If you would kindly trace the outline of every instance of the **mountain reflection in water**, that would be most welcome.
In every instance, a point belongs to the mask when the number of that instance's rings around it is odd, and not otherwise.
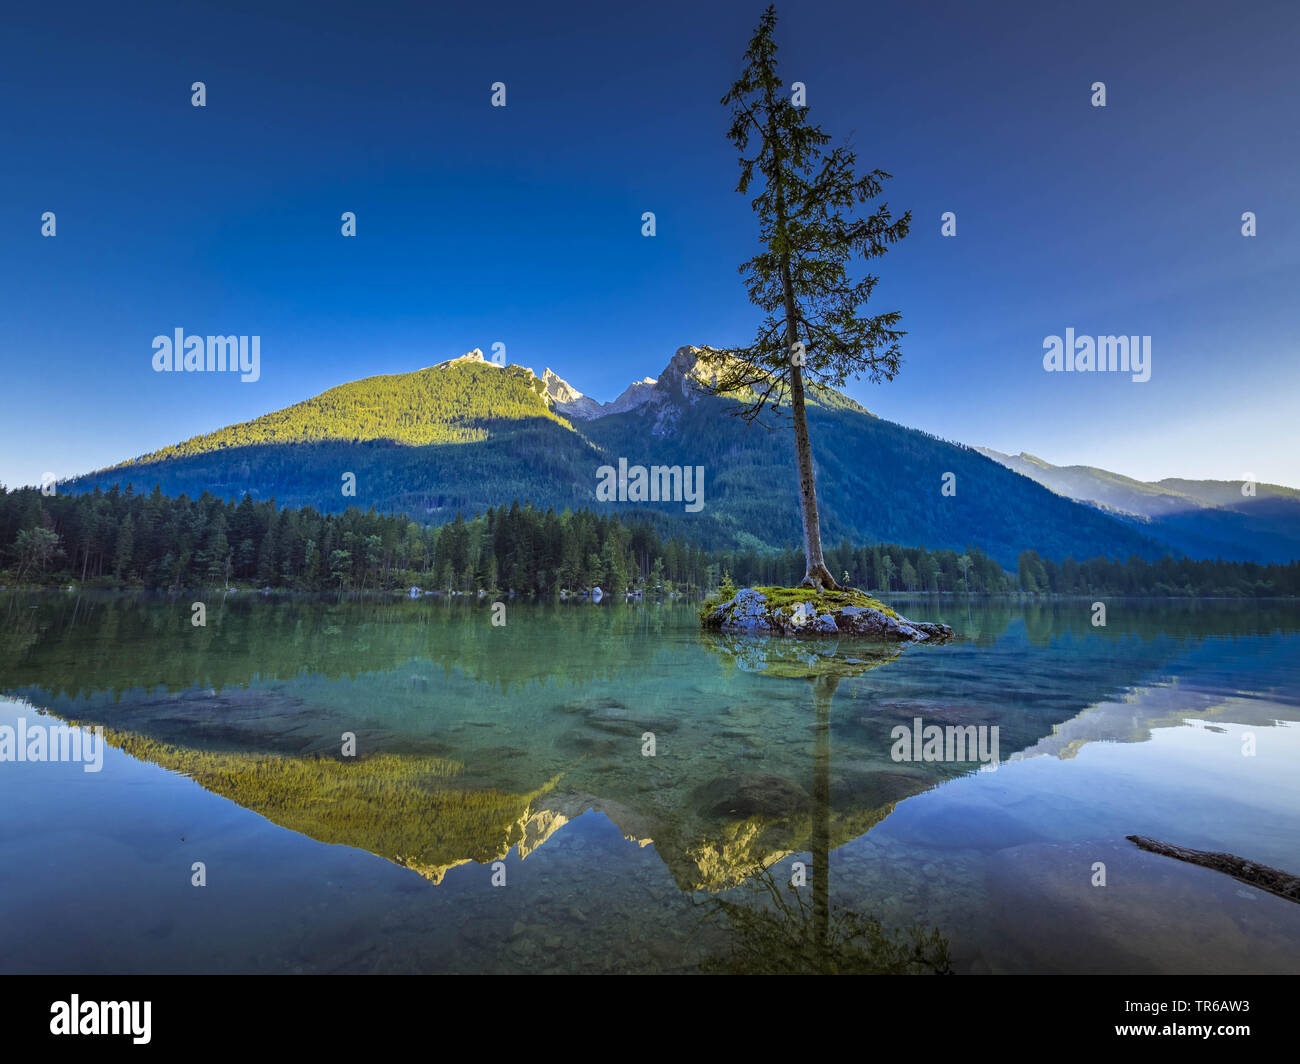
[[[375,854],[446,891],[451,871],[465,865],[486,891],[492,863],[505,860],[515,885],[521,860],[532,862],[594,814],[614,825],[633,850],[603,857],[598,873],[561,845],[554,852],[571,877],[614,875],[634,851],[662,864],[689,910],[712,906],[724,915],[692,945],[647,923],[634,956],[612,970],[765,970],[758,936],[795,970],[945,970],[950,926],[963,912],[920,907],[894,890],[873,893],[849,876],[842,895],[834,861],[877,836],[902,801],[972,776],[976,762],[893,761],[891,731],[914,723],[998,727],[1003,767],[970,782],[988,791],[1018,760],[1074,758],[1092,742],[1141,743],[1188,720],[1269,730],[1297,720],[1295,607],[1263,603],[1183,603],[1112,608],[1109,627],[1094,629],[1086,603],[923,603],[908,608],[911,615],[952,624],[963,638],[950,647],[885,648],[846,642],[804,642],[699,633],[690,605],[510,604],[507,628],[492,628],[487,604],[234,597],[209,604],[207,628],[191,627],[187,602],[154,596],[10,596],[0,600],[0,692],[64,720],[103,726],[111,747],[163,768],[293,833]],[[531,967],[556,936],[591,935],[582,888],[559,922],[521,916],[500,932],[466,929],[438,947],[465,969]],[[378,945],[349,955],[314,945],[301,968],[383,969]],[[952,844],[970,850],[1008,818],[1005,805]],[[1051,842],[1051,826],[1027,818],[1026,840]],[[806,865],[807,887],[789,891],[795,861]],[[98,794],[119,803],[110,765]],[[796,961],[788,934],[808,943],[812,953]],[[341,755],[346,733],[356,736],[356,757]],[[28,960],[2,953],[6,966],[27,971]],[[1200,823],[1190,822],[1182,841],[1196,845]],[[1289,826],[1277,845],[1298,847]]]

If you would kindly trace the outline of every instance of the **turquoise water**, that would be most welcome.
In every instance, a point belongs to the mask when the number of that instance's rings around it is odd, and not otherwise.
[[[102,725],[107,742],[100,772],[73,761],[0,761],[0,970],[7,972],[664,972],[889,968],[991,972],[1294,972],[1300,970],[1300,907],[1218,873],[1137,850],[1124,836],[1140,834],[1300,872],[1300,613],[1294,605],[1198,601],[1108,602],[1108,627],[1093,628],[1089,602],[895,600],[910,618],[948,622],[960,633],[952,646],[894,649],[703,636],[689,604],[509,604],[498,628],[487,603],[234,596],[207,600],[207,627],[193,627],[189,597],[53,594],[0,596],[0,726]],[[999,762],[898,760],[897,733],[923,725],[996,729]]]

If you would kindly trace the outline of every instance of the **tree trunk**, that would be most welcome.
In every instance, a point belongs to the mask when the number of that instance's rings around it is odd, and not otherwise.
[[[813,465],[806,416],[802,367],[793,360],[798,334],[798,320],[791,277],[789,252],[784,250],[780,254],[780,276],[783,288],[786,319],[786,356],[791,359],[791,405],[795,436],[801,510],[806,560],[806,571],[800,586],[822,589],[838,589],[839,585],[827,568],[823,559]],[[774,179],[776,220],[778,232],[785,238],[787,222],[786,202],[780,179],[780,163],[778,158]],[[780,142],[774,136],[773,144]]]
[[[1247,860],[1229,853],[1203,851],[1175,845],[1148,837],[1131,835],[1125,837],[1142,849],[1221,872],[1249,885],[1294,902],[1300,902],[1300,876]]]
[[[791,394],[799,481],[800,501],[806,560],[806,571],[801,585],[816,588],[837,589],[839,585],[827,568],[823,558],[811,447],[807,426],[801,367],[792,366],[791,379]]]

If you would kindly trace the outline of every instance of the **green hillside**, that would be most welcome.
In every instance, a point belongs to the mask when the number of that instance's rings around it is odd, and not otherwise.
[[[148,465],[229,448],[338,441],[351,443],[381,440],[409,446],[481,442],[489,438],[491,424],[537,418],[549,420],[567,428],[568,423],[551,412],[541,395],[539,381],[527,370],[517,366],[499,367],[484,361],[458,360],[410,373],[374,376],[335,387],[313,398],[253,420],[208,433],[146,455],[128,464]]]
[[[972,450],[849,408],[823,405],[809,408],[824,543],[900,543],[957,550],[974,544],[1010,568],[1021,550],[1033,549],[1048,557],[1156,556],[1166,551],[1142,533],[1090,508],[1081,506],[1008,471]],[[708,472],[709,505],[726,539],[739,544],[798,544],[801,531],[790,431],[748,427],[728,414],[733,404],[717,398],[679,404],[670,414],[647,408],[600,419],[580,428],[606,453],[626,456],[630,463],[703,464]],[[945,473],[954,473],[956,495],[944,496],[941,490]]]

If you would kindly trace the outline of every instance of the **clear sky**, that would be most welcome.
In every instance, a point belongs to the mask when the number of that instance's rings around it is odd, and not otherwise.
[[[91,470],[292,403],[349,379],[414,369],[501,341],[511,362],[555,371],[601,401],[662,368],[679,345],[745,343],[758,323],[735,268],[756,246],[720,104],[764,3],[387,3],[58,4],[9,5],[0,39],[0,482],[14,485]],[[812,2],[779,6],[782,76],[806,84],[811,117],[839,139],[852,133],[861,166],[893,172],[885,196],[896,213],[913,210],[914,233],[881,261],[873,310],[900,309],[906,330],[903,372],[891,384],[851,386],[850,394],[884,417],[958,441],[1143,477],[1257,478],[1300,486],[1300,9],[1293,3]],[[261,336],[261,380],[152,372],[152,337],[185,331]],[[1065,332],[1152,336],[1152,379],[1044,372],[1043,339]],[[358,236],[340,236],[341,212],[356,212]],[[207,107],[190,106],[192,82],[206,82]],[[641,236],[641,212],[656,212],[657,236]],[[942,212],[956,212],[957,236],[940,236]],[[1258,236],[1241,236],[1242,212],[1256,212]],[[41,237],[43,211],[56,212],[57,236]],[[506,108],[489,105],[494,81],[506,83]],[[1107,107],[1091,106],[1092,82],[1106,83]]]

